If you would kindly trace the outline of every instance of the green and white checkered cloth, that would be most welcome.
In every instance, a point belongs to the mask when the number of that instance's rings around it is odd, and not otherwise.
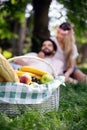
[[[54,94],[56,90],[61,84],[64,84],[65,78],[64,76],[59,76],[51,82],[44,84],[33,84],[29,85],[21,83],[13,82],[6,82],[0,83],[0,102],[3,102],[13,104],[39,104],[41,103],[47,99],[51,96],[52,96],[53,92]]]

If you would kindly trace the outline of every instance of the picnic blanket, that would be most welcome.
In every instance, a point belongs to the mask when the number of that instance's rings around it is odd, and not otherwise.
[[[2,103],[6,102],[4,103],[17,104],[39,104],[43,102],[49,98],[50,98],[51,95],[55,93],[56,89],[58,89],[60,85],[64,84],[65,78],[64,76],[59,76],[52,81],[45,84],[33,84],[29,85],[21,83],[13,82],[4,82],[0,83],[0,102]]]

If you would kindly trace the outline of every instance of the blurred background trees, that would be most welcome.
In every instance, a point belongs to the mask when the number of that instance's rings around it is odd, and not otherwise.
[[[52,19],[53,18],[49,16],[49,12],[53,11],[55,8],[50,8],[50,6],[52,7],[52,2],[56,0],[20,0],[7,0],[9,1],[0,2],[0,43],[1,53],[3,53],[7,51],[10,52],[11,56],[21,55],[30,51],[33,51],[38,52],[40,48],[42,40],[48,37],[53,33],[50,32],[54,31],[55,33],[55,29],[57,25],[56,23],[57,19],[59,22],[63,16],[63,15],[62,11],[65,10],[65,13],[66,15],[64,20],[67,21],[71,22],[74,26],[74,28],[76,33],[76,37],[78,48],[82,48],[80,52],[84,53],[87,47],[86,42],[87,33],[87,19],[86,15],[87,5],[87,1],[85,0],[84,1],[82,0],[78,1],[72,0],[65,1],[67,0],[57,0],[58,4],[59,2],[58,6],[62,5],[60,9],[61,10],[56,10],[56,13],[54,13],[54,18],[55,18],[53,22],[54,23],[54,27],[49,28],[49,24]],[[56,14],[59,14],[58,18],[57,16],[56,18]],[[83,48],[82,46],[86,45]],[[80,54],[83,56],[85,55]]]

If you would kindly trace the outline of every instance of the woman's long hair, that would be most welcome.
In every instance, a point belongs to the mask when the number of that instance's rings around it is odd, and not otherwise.
[[[67,23],[64,23],[59,26],[59,27],[65,31],[69,31],[68,32],[65,36],[63,43],[64,43],[64,49],[65,55],[66,65],[67,67],[71,66],[71,62],[73,53],[73,47],[75,43],[75,37],[73,28],[71,24]]]

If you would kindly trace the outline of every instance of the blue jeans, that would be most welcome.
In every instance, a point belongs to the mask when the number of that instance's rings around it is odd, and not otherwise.
[[[73,77],[74,72],[79,69],[76,67],[74,67],[74,69],[70,76],[71,77]],[[65,73],[67,71],[65,70],[63,73]]]

